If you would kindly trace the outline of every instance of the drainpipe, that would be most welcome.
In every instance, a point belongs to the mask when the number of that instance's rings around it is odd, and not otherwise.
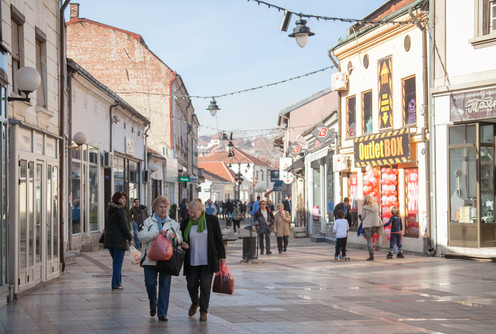
[[[144,132],[144,170],[148,171],[149,175],[149,180],[151,180],[151,176],[149,171],[148,168],[148,155],[147,150],[148,146],[147,144],[148,132],[150,129],[150,124],[148,124],[148,125]],[[148,183],[145,186],[145,191],[146,195],[145,202],[147,206],[147,210],[149,211],[151,207],[151,203],[150,198],[151,200],[150,191],[150,182],[146,182]]]
[[[177,77],[177,76],[176,72],[173,72],[173,76],[170,81],[169,83],[170,99],[169,107],[170,125],[170,139],[171,147],[174,151],[173,134],[173,105],[174,95],[173,88],[173,84]]]
[[[409,14],[415,25],[422,32],[422,80],[423,88],[422,105],[424,112],[424,123],[422,136],[424,144],[427,142],[425,155],[426,167],[426,189],[430,192],[430,196],[427,199],[427,206],[426,227],[428,238],[424,247],[424,253],[431,256],[432,248],[432,223],[433,212],[432,208],[436,206],[432,204],[433,198],[431,189],[432,189],[431,181],[431,173],[435,173],[435,169],[431,169],[431,161],[433,161],[433,156],[431,156],[433,140],[432,135],[432,130],[429,140],[426,139],[426,135],[429,131],[429,118],[431,114],[430,109],[429,95],[430,79],[428,75],[427,48],[427,38],[425,26],[422,26],[413,13],[410,8]],[[432,179],[435,180],[435,174]]]
[[[341,107],[341,91],[338,91],[338,129],[341,129],[342,122]],[[333,55],[333,51],[329,49],[328,54],[328,56],[338,71],[341,71],[341,67],[340,65],[334,57]],[[339,142],[336,141],[334,154],[338,154],[340,150],[342,137],[341,133],[338,133],[338,136]],[[339,182],[339,200],[344,197],[343,196],[341,182]],[[336,200],[335,195],[336,194],[333,194],[334,200]],[[341,178],[338,179],[341,180]]]
[[[59,12],[59,91],[59,134],[60,138],[59,145],[59,206],[62,210],[62,214],[60,215],[59,232],[59,236],[60,240],[59,245],[59,252],[60,262],[62,273],[65,269],[64,225],[65,227],[64,217],[65,197],[64,199],[65,181],[65,170],[64,166],[66,153],[65,118],[65,85],[66,58],[65,51],[66,47],[65,38],[65,25],[64,12],[71,0],[66,0],[61,6]]]

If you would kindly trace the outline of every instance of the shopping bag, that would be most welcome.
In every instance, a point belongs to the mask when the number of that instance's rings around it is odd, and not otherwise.
[[[173,248],[173,252],[172,256],[169,260],[165,261],[157,261],[157,270],[161,273],[167,274],[175,276],[179,276],[180,271],[182,267],[185,255],[185,251],[177,247]]]
[[[152,243],[148,251],[148,258],[152,261],[163,261],[168,260],[172,257],[173,249],[171,242],[163,235],[159,234]]]
[[[133,265],[138,264],[140,263],[141,257],[141,252],[133,246],[130,246],[131,262]]]
[[[219,271],[215,274],[214,279],[212,291],[216,293],[220,293],[232,295],[234,291],[234,279],[226,263],[224,261],[220,266]]]

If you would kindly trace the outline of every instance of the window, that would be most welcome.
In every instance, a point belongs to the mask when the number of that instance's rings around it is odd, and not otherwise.
[[[16,88],[15,83],[13,79],[16,71],[22,66],[23,60],[23,32],[22,27],[25,21],[25,17],[13,6],[11,6],[11,44],[12,66],[12,88],[15,93],[16,91],[18,95],[21,92]]]
[[[496,0],[475,0],[475,17],[474,19],[475,23],[474,38],[470,40],[474,47],[482,47],[488,45],[493,45],[496,41]]]
[[[356,98],[357,97],[354,96],[347,98],[347,107],[346,105],[347,110],[346,117],[347,117],[346,121],[347,131],[347,137],[355,137],[356,133]]]
[[[363,134],[372,133],[373,131],[372,107],[372,91],[367,91],[369,92],[362,93],[362,116],[363,114],[362,124]]]
[[[37,106],[46,107],[47,95],[46,97],[47,91],[46,89],[47,71],[46,42],[46,36],[40,29],[36,28],[35,30],[36,36],[36,69],[40,74],[41,78],[41,82],[37,90]]]
[[[403,107],[403,119],[405,125],[415,125],[417,120],[416,119],[416,81],[415,76],[407,79],[402,80]]]

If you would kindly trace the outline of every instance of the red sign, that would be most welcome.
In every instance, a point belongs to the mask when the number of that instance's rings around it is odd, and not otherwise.
[[[407,212],[406,219],[406,233],[418,235],[419,231],[419,210],[418,206],[419,198],[419,178],[418,169],[406,169],[407,192],[406,197]]]

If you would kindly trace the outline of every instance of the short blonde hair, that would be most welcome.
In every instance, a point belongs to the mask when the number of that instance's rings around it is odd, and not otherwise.
[[[196,200],[192,200],[194,201],[189,202],[188,207],[188,209],[201,209],[199,210],[204,211],[204,207],[203,203]]]
[[[391,214],[394,216],[399,216],[399,209],[396,207],[392,207],[391,210]]]
[[[170,204],[168,199],[164,196],[158,196],[153,202],[153,207],[155,212],[156,210],[156,209],[159,205],[160,204],[165,203],[165,204],[168,209]]]

